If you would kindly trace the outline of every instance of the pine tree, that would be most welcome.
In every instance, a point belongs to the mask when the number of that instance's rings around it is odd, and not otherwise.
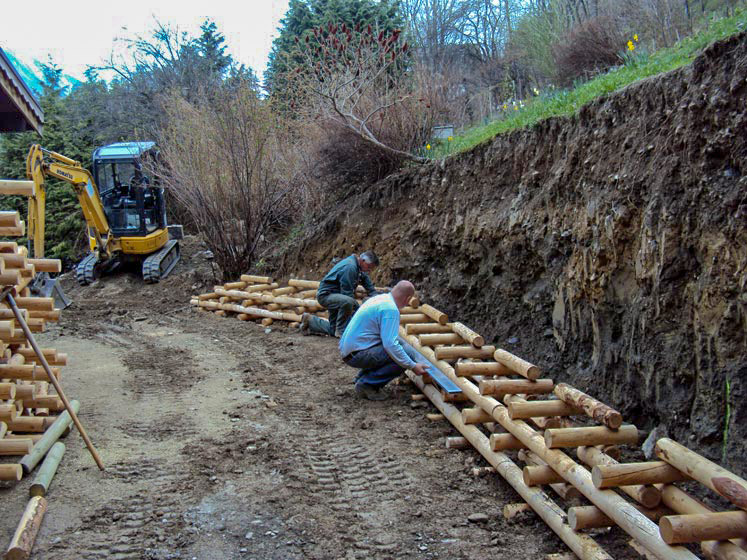
[[[198,53],[205,61],[210,72],[219,77],[223,77],[227,71],[234,63],[233,58],[226,53],[225,36],[218,31],[216,23],[207,18],[200,27],[202,34],[193,41]]]

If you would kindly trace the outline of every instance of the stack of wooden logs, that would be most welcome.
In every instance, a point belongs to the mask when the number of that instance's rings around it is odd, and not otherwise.
[[[258,321],[266,327],[276,321],[290,322],[290,327],[297,327],[304,313],[309,313],[325,318],[329,315],[316,300],[316,293],[319,286],[319,281],[290,278],[285,286],[281,286],[270,277],[253,275],[242,275],[239,281],[214,286],[213,291],[195,296],[189,302],[202,311],[211,311],[221,316],[234,316],[243,321]],[[361,285],[356,290],[356,297],[360,303],[367,294]],[[380,291],[385,291],[385,288],[376,288]]]
[[[14,482],[31,472],[42,459],[46,458],[31,489],[31,499],[4,558],[27,558],[46,507],[45,494],[64,452],[64,444],[56,441],[70,429],[71,420],[59,396],[55,394],[34,350],[29,343],[6,299],[0,300],[0,480]],[[48,322],[57,321],[61,311],[54,308],[54,298],[34,297],[29,291],[29,285],[37,272],[60,273],[61,261],[54,259],[29,259],[27,249],[14,242],[0,242],[0,288],[15,287],[15,303],[32,333],[43,332]],[[23,236],[24,228],[17,212],[0,212],[0,236]],[[60,368],[67,364],[67,356],[51,348],[41,350],[59,381]]]
[[[636,446],[640,436],[634,425],[624,424],[620,413],[573,387],[543,377],[540,368],[500,348],[485,344],[483,337],[433,307],[414,303],[402,310],[400,336],[426,359],[433,371],[461,390],[448,392],[430,375],[420,377],[408,372],[410,378],[463,436],[447,439],[447,448],[460,448],[472,444],[492,466],[476,469],[476,474],[500,473],[517,491],[526,502],[580,558],[597,560],[611,558],[591,537],[587,530],[617,526],[633,538],[629,544],[640,553],[663,559],[692,559],[698,557],[680,544],[697,542],[706,558],[729,560],[747,560],[747,482],[670,439],[660,439],[655,446],[658,460],[639,463],[618,463],[621,445]],[[738,508],[732,511],[715,512],[672,483],[696,479]],[[564,510],[543,489],[549,488],[564,505]],[[506,509],[506,516],[528,506],[511,506]],[[565,450],[575,450],[578,461],[571,458]],[[514,461],[524,462],[523,470]]]

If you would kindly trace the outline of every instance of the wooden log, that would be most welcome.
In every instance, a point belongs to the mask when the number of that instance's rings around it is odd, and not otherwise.
[[[400,314],[400,324],[403,325],[415,323],[423,323],[429,321],[429,317],[427,315],[420,313],[413,314]]]
[[[484,423],[492,421],[492,417],[480,408],[474,407],[476,408],[465,408],[461,411],[463,423],[467,425]]]
[[[490,435],[489,440],[490,447],[492,451],[517,450],[526,448],[527,447],[512,435],[505,433],[494,433]]]
[[[10,405],[6,404],[0,404],[0,421],[8,423],[13,421],[17,418],[18,414],[18,408],[13,404]]]
[[[65,447],[64,443],[58,441],[52,447],[47,454],[29,490],[30,496],[46,496],[54,476],[65,452]]]
[[[224,289],[229,290],[237,289],[241,290],[247,286],[247,282],[240,281],[238,282],[233,282],[225,283],[223,286]]]
[[[448,316],[444,313],[427,304],[421,304],[418,308],[419,312],[423,313],[437,323],[445,326],[448,321]]]
[[[54,299],[45,297],[17,297],[15,300],[18,307],[24,309],[38,311],[54,311]]]
[[[62,272],[62,265],[60,259],[39,258],[32,258],[27,261],[33,265],[37,272],[58,273]]]
[[[7,424],[4,422],[0,421],[0,441],[6,435],[7,429]]]
[[[210,300],[214,299],[218,299],[219,296],[215,293],[214,292],[210,292],[210,293],[201,294],[196,297],[200,301]]]
[[[262,292],[269,291],[280,286],[276,283],[267,283],[263,284],[253,284],[247,285],[244,289],[244,291],[250,293],[254,295],[259,294]]]
[[[266,327],[272,325],[274,321],[273,320],[272,318],[265,318],[261,320],[261,325]]]
[[[294,294],[297,290],[297,288],[292,286],[288,286],[284,287],[278,288],[272,290],[272,296],[278,296]]]
[[[446,449],[469,449],[470,445],[469,441],[463,437],[446,437],[445,443]]]
[[[614,521],[607,516],[595,506],[576,506],[568,509],[568,522],[573,530],[578,531],[587,529],[598,528],[611,527],[615,525]],[[671,509],[664,507],[659,507],[651,509],[641,506],[633,504],[634,507],[649,519],[656,522],[664,516],[671,514]]]
[[[37,434],[7,434],[5,437],[6,440],[12,440],[27,439],[31,441],[35,445],[43,436],[43,434]]]
[[[22,456],[28,454],[32,449],[34,444],[31,439],[25,438],[27,439],[6,439],[0,440],[0,456],[13,456],[18,455]]]
[[[14,400],[16,393],[16,383],[0,383],[0,400]]]
[[[58,309],[51,311],[28,311],[28,319],[44,319],[50,321],[59,321],[61,311]]]
[[[0,307],[0,320],[4,321],[9,320],[15,320],[15,316],[13,310],[8,308],[4,308]],[[25,310],[20,310],[25,321],[30,317],[29,311]]]
[[[435,333],[431,334],[421,334],[419,337],[421,344],[428,346],[448,344],[460,344],[464,342],[464,339],[456,333]]]
[[[523,480],[527,486],[539,486],[557,483],[562,483],[566,481],[550,467],[545,465],[546,466],[525,466],[523,469]]]
[[[564,500],[567,502],[575,502],[581,500],[583,497],[579,490],[573,486],[565,482],[560,482],[558,483],[550,483],[550,488]],[[526,449],[518,451],[519,459],[524,461],[529,466],[547,466],[547,463],[534,453]]]
[[[618,489],[631,497],[646,508],[655,508],[662,502],[662,496],[660,491],[656,488],[652,486],[640,485],[633,485],[629,486],[622,486]],[[590,466],[607,465],[614,465],[618,463],[599,449],[595,447],[578,447],[577,454],[580,460]]]
[[[421,401],[427,398],[426,397],[426,396],[422,394],[418,393],[419,394],[412,394],[410,397],[412,401]]]
[[[509,394],[513,395],[520,394],[546,394],[552,392],[554,384],[553,379],[539,379],[535,381],[531,381],[526,379],[504,379],[492,380],[484,379],[479,381],[479,390],[481,395],[490,395],[500,399]]]
[[[21,284],[21,275],[18,269],[13,270],[6,270],[0,273],[0,285],[7,286],[15,286]],[[4,235],[1,230],[0,231],[0,235]]]
[[[47,376],[43,368],[37,365],[20,365],[0,364],[0,378],[27,380],[46,380]],[[60,369],[55,367],[51,370],[59,380]]]
[[[481,348],[485,342],[483,337],[459,322],[453,322],[448,324],[454,332],[477,348]]]
[[[523,359],[518,357],[507,351],[502,349],[498,349],[494,351],[493,358],[518,374],[528,379],[533,380],[538,379],[542,373],[538,367]]]
[[[18,211],[0,211],[0,227],[16,227],[20,226],[20,215]]]
[[[455,364],[455,372],[458,377],[466,377],[480,375],[502,376],[515,375],[515,372],[498,362],[459,362]]]
[[[20,237],[25,235],[25,222],[22,221],[19,226],[9,227],[0,227],[0,236],[11,237]]]
[[[29,383],[30,384],[16,384],[16,399],[21,401],[33,399],[37,396],[37,386]]]
[[[311,299],[316,300],[316,296],[317,290],[315,289],[311,289],[307,290],[303,290],[296,293],[295,296],[301,299]]]
[[[578,410],[561,400],[538,400],[534,401],[516,400],[507,403],[510,419],[526,419],[535,417],[550,416],[568,416],[578,414]]]
[[[747,510],[747,481],[737,476],[689,449],[668,438],[662,438],[656,442],[655,452],[658,457],[694,479],[705,485],[741,509]]]
[[[67,364],[67,354],[63,353],[59,353],[53,348],[44,348],[42,350],[43,354],[49,365],[62,366]],[[33,364],[38,362],[38,358],[32,348],[17,348],[16,353],[24,357],[26,361]]]
[[[704,514],[714,512],[712,510],[680,489],[672,485],[657,485],[656,487],[661,493],[662,503],[677,514]],[[740,546],[745,547],[744,540],[733,539],[729,541],[701,541],[700,546],[706,556],[718,560],[747,560],[747,553]]]
[[[274,280],[270,277],[266,276],[261,276],[244,274],[240,276],[240,281],[253,284],[272,284]]]
[[[0,339],[5,340],[11,339],[15,336],[16,332],[14,326],[14,320],[0,320]]]
[[[486,437],[476,426],[465,426],[461,421],[460,411],[454,407],[442,401],[438,392],[434,387],[424,385],[421,379],[408,372],[415,384],[428,395],[433,403],[470,442],[497,471],[519,494],[523,500],[531,505],[534,510],[557,535],[583,560],[611,560],[611,557],[592,540],[570,530],[565,521],[565,516],[562,511],[545,493],[538,489],[530,488],[523,484],[521,471],[506,454],[491,451]]]
[[[43,433],[54,421],[57,417],[43,417],[19,416],[13,422],[7,422],[8,429],[14,432],[20,432]]]
[[[300,322],[301,318],[299,315],[290,313],[268,311],[264,309],[253,307],[247,307],[231,304],[222,304],[211,301],[201,301],[199,305],[208,309],[230,311],[236,313],[248,315],[255,318],[261,318],[266,317],[278,320],[293,322]]]
[[[4,269],[22,269],[27,266],[28,262],[26,257],[18,253],[0,253],[0,259],[4,265]]]
[[[638,429],[633,425],[625,425],[616,430],[611,430],[605,426],[583,427],[552,429],[546,430],[544,434],[545,444],[549,449],[568,447],[604,445],[636,444],[638,440]]]
[[[612,465],[599,465],[592,468],[592,479],[596,488],[607,488],[630,485],[645,484],[668,483],[686,480],[690,480],[690,477],[663,461],[652,461],[648,462],[631,463]]]
[[[412,296],[408,302],[408,305],[413,308],[418,308],[421,304],[420,299],[416,296]]]
[[[51,426],[47,430],[44,435],[34,446],[31,452],[22,458],[20,463],[26,473],[31,472],[38,463],[52,446],[67,429],[72,424],[72,418],[67,410],[59,415]],[[72,410],[77,414],[81,404],[76,400],[70,402]]]
[[[477,348],[471,345],[460,345],[456,346],[449,346],[439,347],[435,349],[436,360],[455,360],[461,358],[466,358],[489,359],[491,358],[495,349],[493,346],[484,346],[480,348]]]
[[[21,480],[23,472],[20,464],[12,463],[14,464],[0,464],[0,481],[9,481],[16,482]]]
[[[35,183],[30,180],[0,180],[0,195],[17,195],[30,197],[36,195]]]
[[[741,511],[731,511],[727,512],[718,512],[699,514],[675,515],[662,517],[659,522],[660,533],[664,541],[670,544],[680,544],[707,541],[714,541],[738,538],[747,538],[747,512]]]
[[[288,285],[294,287],[298,288],[311,289],[317,290],[319,286],[320,282],[319,281],[315,281],[299,279],[291,279],[288,281]]]
[[[558,398],[580,410],[582,410],[591,418],[605,425],[611,429],[618,429],[622,424],[622,415],[617,411],[584,393],[564,383],[559,383],[555,388],[554,392]]]
[[[452,331],[450,327],[446,325],[441,325],[434,322],[429,322],[425,323],[422,322],[418,323],[409,323],[405,325],[405,330],[406,334],[411,335],[427,334],[432,333],[451,333]]]
[[[35,496],[30,499],[4,557],[5,560],[26,560],[30,557],[33,546],[47,508],[47,502],[45,498],[40,496]]]
[[[47,409],[50,411],[59,412],[64,410],[64,404],[58,395],[40,395],[35,398],[22,401],[25,408],[34,409]],[[37,411],[37,416],[39,415]]]
[[[427,415],[426,413],[426,417],[429,421],[438,422],[444,420],[443,414],[439,414],[429,413]]]

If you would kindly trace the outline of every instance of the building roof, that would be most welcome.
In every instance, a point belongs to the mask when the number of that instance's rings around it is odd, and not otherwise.
[[[41,133],[44,119],[42,109],[30,90],[4,52],[0,48],[0,132],[19,132],[31,130]]]

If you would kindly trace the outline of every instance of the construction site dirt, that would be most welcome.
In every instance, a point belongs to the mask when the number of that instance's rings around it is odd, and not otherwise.
[[[536,558],[566,549],[560,540],[531,512],[506,522],[501,513],[503,505],[521,500],[499,476],[473,477],[472,467],[485,465],[475,451],[446,450],[444,436],[456,434],[445,420],[428,421],[425,414],[437,411],[426,401],[412,402],[413,386],[394,385],[390,401],[368,402],[354,397],[353,370],[341,363],[332,338],[303,337],[286,327],[265,327],[196,311],[188,305],[190,293],[213,282],[209,256],[196,239],[183,242],[183,258],[173,275],[159,284],[146,285],[133,273],[119,273],[84,289],[76,287],[72,278],[63,282],[75,304],[63,312],[61,321],[40,337],[44,346],[54,346],[71,357],[62,379],[68,396],[81,402],[80,417],[107,467],[100,473],[75,430],[65,440],[68,449],[49,494],[49,507],[31,558],[65,559],[398,558]],[[0,489],[5,514],[0,519],[0,533],[10,537],[25,506],[30,479]],[[594,537],[616,558],[638,558],[613,531]]]

